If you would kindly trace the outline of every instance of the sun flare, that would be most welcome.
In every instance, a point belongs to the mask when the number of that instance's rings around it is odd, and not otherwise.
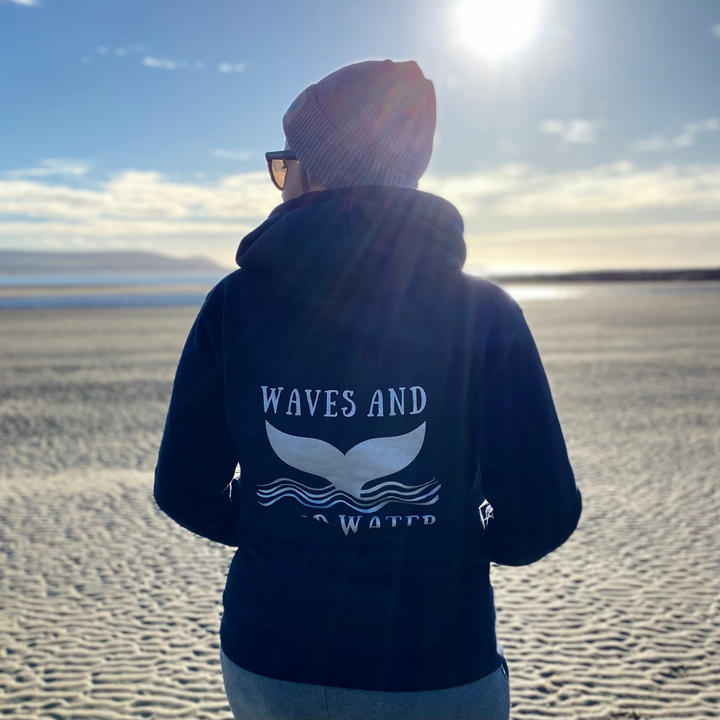
[[[453,20],[457,44],[482,58],[492,61],[496,61],[519,50],[530,42],[538,30],[543,8],[542,0],[458,0],[453,13]]]

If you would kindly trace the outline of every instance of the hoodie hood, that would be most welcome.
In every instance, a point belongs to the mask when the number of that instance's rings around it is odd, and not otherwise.
[[[462,218],[453,205],[439,197],[412,189],[375,186],[359,186],[308,193],[278,206],[262,224],[243,239],[236,254],[236,261],[241,267],[267,270],[279,275],[287,282],[306,291],[342,296],[393,291],[407,287],[414,278],[427,277],[453,269],[460,270],[466,257]]]

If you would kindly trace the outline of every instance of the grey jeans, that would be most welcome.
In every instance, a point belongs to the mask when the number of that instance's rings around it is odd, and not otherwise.
[[[284,681],[265,677],[249,672],[232,662],[221,650],[221,663],[226,694],[234,717],[239,720],[429,720],[505,720],[509,719],[510,703],[509,683],[506,663],[489,675],[469,684],[447,689],[413,692],[386,692],[349,689]]]

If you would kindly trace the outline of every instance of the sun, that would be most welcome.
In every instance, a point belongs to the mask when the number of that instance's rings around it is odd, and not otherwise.
[[[496,61],[519,50],[529,43],[538,31],[543,8],[542,0],[458,0],[453,12],[453,23],[457,45],[471,51],[479,57],[491,61]]]

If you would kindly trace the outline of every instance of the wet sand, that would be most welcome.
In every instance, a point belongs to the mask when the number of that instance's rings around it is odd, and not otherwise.
[[[196,311],[190,308],[69,309],[0,311],[0,716],[27,719],[231,718],[222,687],[218,654],[222,588],[233,550],[193,536],[177,527],[153,505],[152,475],[177,359]],[[511,669],[513,718],[716,718],[720,712],[719,497],[720,294],[716,293],[521,301],[545,362],[585,505],[578,531],[562,549],[529,568],[492,568],[500,637]]]

